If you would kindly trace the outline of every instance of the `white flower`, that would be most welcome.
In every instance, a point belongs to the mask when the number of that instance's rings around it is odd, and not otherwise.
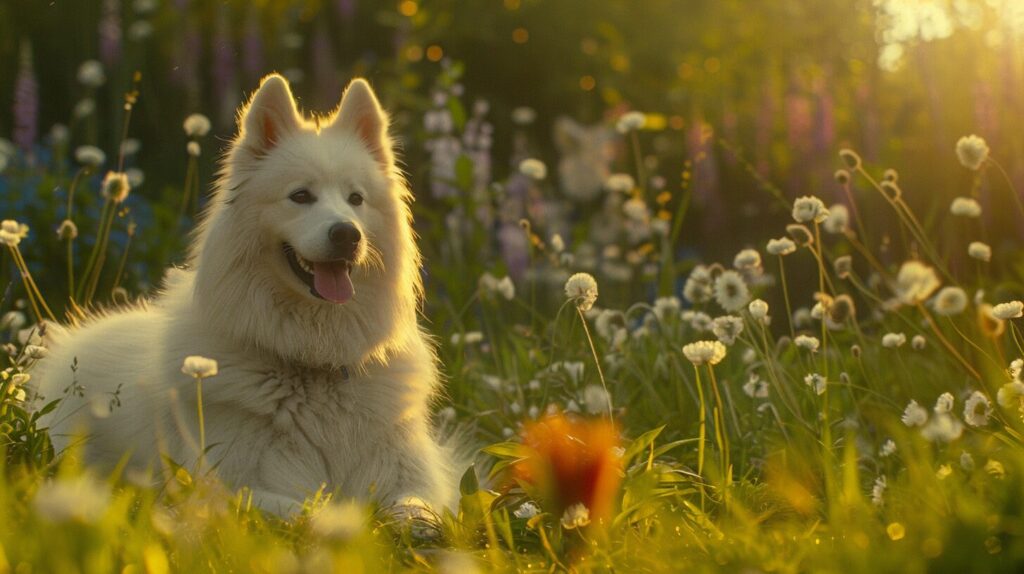
[[[687,316],[691,328],[699,332],[706,332],[711,330],[713,322],[712,318],[707,313],[701,312],[691,312],[693,314]],[[685,317],[684,320],[688,320]]]
[[[130,156],[134,155],[140,151],[141,147],[141,143],[138,139],[132,138],[128,138],[123,140],[120,147],[122,153],[126,156]]]
[[[596,281],[593,276],[587,273],[576,273],[567,280],[564,287],[566,296],[575,303],[578,308],[583,311],[587,311],[592,307],[598,296],[598,286]]]
[[[631,175],[623,173],[616,173],[609,176],[604,182],[604,186],[608,191],[622,193],[630,193],[635,187],[635,181]]]
[[[218,374],[218,365],[216,360],[196,355],[185,357],[182,368],[182,372],[187,375],[197,378],[205,378],[214,376]]]
[[[583,390],[583,395],[582,399],[586,411],[591,414],[596,414],[606,412],[609,402],[609,395],[601,385],[592,384],[587,386]]]
[[[515,296],[515,286],[512,280],[509,276],[505,276],[497,281],[494,288],[494,291],[507,300],[512,300]]]
[[[904,424],[909,427],[922,426],[925,424],[928,418],[928,412],[914,400],[911,400],[903,412],[901,419]]]
[[[947,413],[941,413],[932,418],[922,430],[921,433],[924,438],[932,442],[950,442],[960,437],[963,430],[963,425],[958,419]]]
[[[685,345],[682,349],[684,356],[697,367],[706,363],[712,365],[718,364],[726,355],[726,347],[719,341],[699,341]]]
[[[622,208],[626,217],[633,221],[643,223],[649,218],[649,211],[646,204],[642,198],[634,197],[624,202]]]
[[[523,519],[530,519],[540,513],[540,508],[535,503],[528,501],[519,506],[513,513],[516,518]]]
[[[740,310],[747,304],[750,299],[749,291],[741,275],[735,271],[731,270],[726,270],[721,273],[715,281],[713,289],[715,300],[722,308],[729,312],[735,312]]]
[[[823,395],[827,387],[827,381],[825,377],[816,373],[805,375],[804,381],[808,386],[812,388],[817,395]]]
[[[726,345],[732,345],[738,336],[742,333],[744,326],[743,320],[737,316],[728,315],[715,318],[712,325],[712,331],[719,341]]]
[[[895,443],[892,439],[888,439],[882,446],[879,451],[880,457],[888,457],[895,453],[897,449],[897,447]]]
[[[957,141],[956,148],[956,154],[961,164],[968,169],[976,171],[981,167],[988,158],[990,150],[985,140],[974,134],[962,137]]]
[[[529,158],[521,161],[519,165],[519,171],[524,175],[538,181],[546,178],[547,172],[547,167],[543,162],[538,159],[533,158]]]
[[[69,522],[92,523],[98,521],[106,511],[110,500],[110,491],[107,485],[94,479],[89,475],[84,474],[73,478],[60,478],[44,482],[35,495],[33,506],[38,515],[49,522]]]
[[[906,343],[906,335],[903,333],[886,333],[882,338],[881,345],[886,348],[896,348],[900,347]]]
[[[77,73],[77,78],[80,83],[87,87],[96,88],[103,85],[106,79],[102,64],[96,60],[88,60],[80,63]]]
[[[323,538],[338,541],[345,541],[353,539],[363,530],[366,519],[363,510],[359,504],[350,501],[341,503],[330,503],[325,505],[312,517],[310,524],[313,532]]]
[[[951,412],[955,403],[955,399],[951,393],[945,392],[939,396],[933,409],[936,414],[947,414]]]
[[[760,377],[755,373],[751,373],[749,380],[742,387],[745,394],[752,398],[767,398],[769,395],[769,387],[767,382],[760,379]]]
[[[4,314],[0,320],[0,328],[16,331],[22,328],[27,322],[25,315],[21,311],[13,310]]]
[[[769,309],[768,303],[761,299],[756,299],[748,305],[748,310],[752,318],[761,321],[765,319],[768,313]]]
[[[58,238],[64,240],[75,239],[78,235],[78,230],[76,224],[72,221],[68,219],[62,220],[62,222],[57,231]]]
[[[913,349],[918,350],[923,350],[927,343],[926,338],[922,335],[918,334],[913,337],[911,343]]]
[[[834,234],[844,233],[849,225],[849,213],[845,205],[840,204],[836,204],[828,208],[828,215],[823,224],[823,228],[826,232]]]
[[[871,499],[873,505],[880,507],[884,505],[884,494],[887,487],[887,480],[884,474],[875,479],[872,489]]]
[[[1005,477],[1005,468],[998,460],[991,459],[986,462],[984,468],[985,472],[997,479],[1001,479]]]
[[[934,269],[917,261],[908,261],[902,265],[897,275],[895,289],[898,299],[905,304],[916,304],[928,298],[940,285],[940,281]]]
[[[39,345],[31,344],[25,346],[23,350],[24,355],[29,359],[34,360],[38,360],[46,357],[49,352],[46,348]]]
[[[968,251],[969,256],[980,261],[987,262],[991,260],[992,250],[988,244],[978,241],[974,241],[969,244]]]
[[[1000,387],[997,393],[997,400],[999,404],[1005,408],[1009,408],[1018,405],[1021,397],[1024,397],[1024,384],[1020,381],[1015,380]]]
[[[141,186],[145,180],[145,173],[139,168],[134,167],[126,169],[126,173],[130,186],[135,189]]]
[[[1018,300],[997,304],[992,309],[991,313],[994,318],[1001,320],[1005,320],[1019,318],[1024,314],[1024,303]]]
[[[795,243],[792,239],[785,237],[769,240],[766,247],[766,251],[770,254],[775,255],[787,255],[795,252],[797,247]]]
[[[466,345],[471,345],[479,343],[483,341],[483,334],[479,331],[470,331],[463,334],[461,333],[453,333],[451,336],[451,341],[452,345],[457,345],[461,344]]]
[[[952,202],[950,206],[950,211],[952,215],[975,218],[980,217],[982,210],[981,206],[974,198],[960,197],[956,197]]]
[[[74,153],[76,161],[86,166],[94,168],[102,164],[106,161],[106,157],[103,151],[94,146],[87,145],[77,147]]]
[[[711,299],[713,295],[713,282],[711,274],[708,268],[703,265],[697,265],[691,272],[686,281],[683,291],[683,296],[692,303],[697,304],[705,303]]]
[[[676,315],[681,307],[681,302],[677,297],[671,296],[660,297],[655,300],[652,306],[653,314],[661,321],[666,320],[669,316]]]
[[[753,249],[744,249],[737,254],[734,258],[733,267],[739,270],[746,270],[757,269],[761,267],[762,261],[759,252]]]
[[[549,242],[552,249],[555,253],[559,253],[563,252],[565,248],[565,244],[563,239],[560,234],[556,234],[558,233],[552,235]]]
[[[620,116],[616,123],[616,128],[618,132],[625,133],[642,128],[646,122],[646,115],[637,111],[631,111]]]
[[[73,109],[73,114],[75,118],[80,119],[86,118],[95,111],[95,102],[93,98],[86,97],[77,102]]]
[[[103,179],[101,190],[102,197],[110,199],[113,203],[118,204],[126,200],[131,190],[127,175],[123,172],[119,172],[109,171]]]
[[[932,302],[932,306],[937,314],[945,316],[950,316],[958,314],[964,311],[968,304],[968,297],[962,288],[949,286],[942,288],[935,297]]]
[[[590,523],[590,515],[589,510],[583,503],[577,503],[567,508],[564,513],[561,519],[561,524],[564,529],[573,529],[586,526]]]
[[[820,345],[819,339],[813,336],[803,335],[797,335],[793,341],[796,346],[803,349],[808,350],[812,352],[816,352]]]
[[[203,137],[211,130],[211,123],[208,117],[199,113],[194,113],[186,117],[183,123],[183,128],[186,134],[190,138]]]
[[[811,222],[820,223],[824,222],[829,216],[829,212],[822,201],[818,198],[814,196],[803,196],[795,200],[793,205],[792,216],[795,221],[799,223],[807,223]]]
[[[992,413],[992,405],[990,400],[983,394],[978,391],[974,391],[965,402],[964,419],[969,425],[977,427],[986,426]]]
[[[521,106],[514,109],[511,114],[512,121],[516,124],[525,126],[534,122],[536,118],[536,111],[529,107]]]

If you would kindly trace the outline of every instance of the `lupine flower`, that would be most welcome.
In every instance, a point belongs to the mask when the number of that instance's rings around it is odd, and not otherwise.
[[[565,284],[564,290],[567,297],[575,303],[580,310],[587,311],[592,307],[598,296],[598,286],[596,281],[593,276],[587,273],[576,273],[569,278]]]
[[[1018,318],[1024,316],[1024,302],[1017,300],[998,304],[993,307],[991,312],[993,317],[1000,320],[1006,320]]]
[[[906,335],[903,333],[886,333],[882,338],[882,346],[888,348],[898,348],[906,343]]]
[[[716,302],[724,309],[729,312],[736,312],[743,308],[750,300],[750,296],[749,291],[742,277],[736,271],[730,270],[725,270],[717,278],[714,283],[713,291]]]
[[[917,261],[908,261],[902,265],[897,275],[895,289],[898,299],[905,304],[916,304],[927,299],[940,285],[940,281],[934,269]]]
[[[214,376],[218,374],[218,364],[216,360],[197,355],[193,355],[185,358],[183,362],[182,371],[185,374],[197,378],[206,378]]]
[[[547,166],[541,161],[534,158],[529,158],[521,161],[519,165],[519,171],[526,176],[538,181],[545,179],[547,174]]]
[[[985,162],[988,158],[990,150],[985,140],[974,134],[962,137],[957,141],[956,148],[956,154],[961,164],[965,167],[973,171],[977,171]]]
[[[901,417],[902,422],[909,427],[919,427],[924,425],[928,419],[928,412],[914,400],[911,400],[905,409]]]
[[[769,254],[782,256],[790,254],[796,251],[797,245],[789,238],[783,237],[781,238],[769,240],[766,247],[766,250]]]
[[[963,415],[966,423],[972,426],[979,427],[987,425],[992,412],[992,408],[991,401],[983,394],[978,391],[974,391],[965,402],[965,407]]]
[[[726,347],[719,341],[699,341],[685,345],[682,349],[684,356],[697,367],[704,364],[715,365],[725,358],[726,354]]]
[[[942,288],[935,297],[932,302],[932,306],[937,314],[945,316],[950,316],[958,314],[962,312],[967,308],[968,300],[966,293],[960,288],[951,286]]]
[[[969,244],[968,251],[969,256],[980,261],[987,262],[991,260],[992,250],[988,244],[978,241],[974,241]]]
[[[793,205],[792,216],[795,221],[799,223],[811,223],[809,222],[822,223],[829,217],[829,211],[821,200],[814,196],[804,196],[795,200]]]
[[[980,217],[982,210],[981,206],[974,198],[960,197],[956,197],[952,202],[950,206],[950,211],[952,215],[974,218]]]

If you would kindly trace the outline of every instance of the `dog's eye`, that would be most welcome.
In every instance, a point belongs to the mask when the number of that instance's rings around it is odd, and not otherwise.
[[[348,197],[348,201],[351,205],[356,206],[361,205],[364,200],[363,196],[359,193],[354,192]]]
[[[293,192],[289,195],[289,199],[294,202],[300,204],[309,204],[316,201],[316,197],[307,189],[300,189]]]

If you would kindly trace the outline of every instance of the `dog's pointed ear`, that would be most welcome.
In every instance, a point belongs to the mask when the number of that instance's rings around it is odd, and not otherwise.
[[[385,169],[389,169],[394,162],[388,131],[388,119],[370,85],[364,79],[358,78],[351,82],[344,92],[340,106],[333,121],[327,130],[340,130],[355,134],[361,139],[375,158]]]
[[[263,155],[278,144],[283,136],[299,131],[302,125],[302,120],[296,108],[287,80],[278,74],[270,74],[263,79],[259,88],[254,94],[242,113],[239,120],[241,145],[256,155]]]

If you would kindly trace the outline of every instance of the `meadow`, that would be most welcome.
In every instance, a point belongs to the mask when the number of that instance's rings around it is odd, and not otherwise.
[[[565,29],[573,44],[559,53],[585,54],[602,64],[542,60],[559,46],[545,36],[566,7],[506,0],[501,6],[295,2],[213,3],[108,0],[69,16],[27,11],[38,32],[88,21],[86,58],[52,38],[29,35],[2,47],[11,114],[0,116],[0,340],[5,354],[0,387],[0,572],[376,572],[1018,572],[1024,564],[1024,270],[1021,264],[1024,150],[1014,93],[1021,78],[1020,10],[978,1],[974,20],[934,2],[936,13],[898,12],[899,2],[861,2],[847,21],[842,7],[822,8],[821,30],[849,21],[828,63],[801,52],[791,83],[768,53],[806,43],[807,27],[791,24],[759,53],[750,43],[784,16],[769,9],[743,16],[742,1],[691,14],[711,28],[724,15],[743,25],[703,36],[670,65],[672,84],[658,85],[646,65],[662,57],[660,27],[643,43],[646,18],[610,1]],[[348,76],[366,75],[385,99],[413,193],[426,293],[421,322],[434,335],[445,381],[433,411],[436,427],[460,453],[459,505],[410,519],[324,487],[294,516],[272,516],[253,506],[249,490],[218,482],[215,466],[166,459],[158,489],[129,468],[106,474],[84,465],[75,451],[56,452],[38,418],[61,403],[33,392],[33,364],[48,352],[39,333],[48,320],[74,325],[93,312],[135,303],[158,292],[165,267],[179,263],[215,179],[219,151],[235,133],[234,110],[263,74],[279,68],[289,77],[307,109],[329,110]],[[530,61],[539,77],[568,79],[528,90],[480,64],[473,32],[450,20],[462,12],[480,17],[486,31],[508,24],[496,62],[523,46],[544,46]],[[938,63],[943,60],[975,65],[970,89]],[[183,365],[182,384],[216,385],[218,378]],[[389,30],[389,41],[344,35],[374,25]],[[786,2],[793,11],[815,15],[818,3]],[[207,46],[202,58],[175,51],[178,46]],[[969,91],[978,112],[957,115]],[[117,393],[98,410],[122,408]],[[0,10],[15,23],[17,1]]]

